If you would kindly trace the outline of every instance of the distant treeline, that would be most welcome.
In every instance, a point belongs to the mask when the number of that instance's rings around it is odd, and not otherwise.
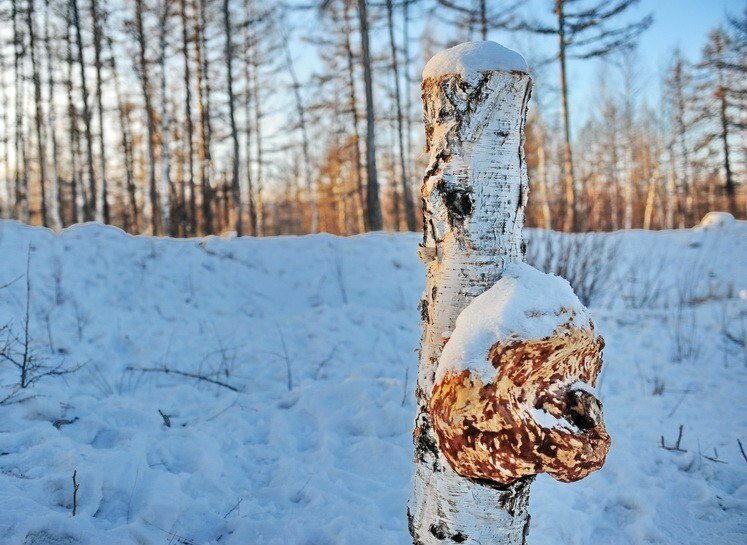
[[[636,41],[652,22],[651,16],[632,17],[629,10],[638,0],[546,0],[546,13],[530,12],[527,1],[366,0],[116,0],[0,0],[0,216],[57,229],[81,221],[101,221],[134,233],[193,236],[232,231],[253,236],[320,231],[349,235],[370,230],[419,229],[419,191],[424,165],[419,87],[422,64],[434,53],[457,42],[507,36],[548,36],[557,49],[545,55],[525,52],[535,84],[527,126],[526,155],[532,190],[527,211],[529,225],[569,231],[604,230],[637,227],[659,229],[694,225],[709,209],[724,209],[744,218],[746,209],[747,11],[729,16],[710,33],[699,59],[686,59],[676,50],[660,78],[661,104],[651,104],[641,98],[642,80],[652,76],[639,73]],[[567,64],[605,58],[596,99],[578,113],[570,106]]]

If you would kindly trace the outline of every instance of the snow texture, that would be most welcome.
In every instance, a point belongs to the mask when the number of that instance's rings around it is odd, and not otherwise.
[[[699,224],[699,228],[720,228],[733,226],[736,220],[731,213],[718,211],[714,211],[706,214]]]
[[[0,407],[0,543],[131,544],[409,544],[405,506],[411,488],[413,393],[420,336],[417,303],[424,288],[423,267],[417,257],[418,234],[372,234],[344,239],[323,235],[300,237],[182,240],[128,236],[115,228],[84,224],[55,235],[48,230],[0,221],[0,287],[0,323],[21,331],[26,299],[26,254],[31,247],[30,333],[35,351],[53,361],[87,364],[77,374],[44,379],[31,389],[32,400]],[[530,545],[743,544],[747,535],[747,466],[736,439],[747,445],[747,368],[743,342],[747,319],[747,247],[747,225],[739,221],[724,229],[582,235],[579,239],[619,242],[615,266],[606,272],[591,311],[598,331],[606,338],[604,371],[596,385],[604,400],[605,422],[615,441],[604,468],[576,484],[562,484],[542,474],[532,486]],[[163,367],[203,373],[236,386],[239,392],[178,376],[125,371],[128,366]],[[695,354],[675,360],[675,324],[682,323]],[[528,243],[568,241],[568,235],[527,229]],[[676,321],[676,303],[683,285],[692,287],[683,320]],[[78,469],[78,515],[72,518],[72,472]],[[18,380],[14,368],[0,364],[0,385]],[[660,448],[674,443],[683,424],[682,453]],[[51,424],[59,418],[73,421],[57,428]],[[289,391],[286,353],[293,377]],[[167,428],[158,410],[171,418]]]
[[[488,358],[489,349],[497,343],[521,340],[543,339],[550,336],[563,324],[569,323],[581,329],[591,330],[591,321],[588,313],[574,293],[569,283],[564,279],[554,275],[544,273],[524,263],[511,263],[505,267],[503,275],[495,285],[472,301],[460,314],[456,322],[456,326],[442,352],[436,374],[436,383],[448,373],[468,370],[481,376],[483,383],[488,384],[497,372]]]
[[[457,74],[468,80],[474,78],[479,72],[490,71],[513,71],[528,72],[527,63],[520,54],[493,41],[477,41],[462,43],[446,50],[440,52],[430,59],[424,68],[422,75],[423,79],[430,78],[438,78],[447,74]]]
[[[551,429],[557,429],[568,430],[577,433],[581,432],[578,428],[564,418],[558,418],[542,409],[531,407],[529,413],[537,424],[544,428]]]

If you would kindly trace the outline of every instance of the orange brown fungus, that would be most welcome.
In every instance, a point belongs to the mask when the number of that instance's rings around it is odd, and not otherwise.
[[[466,370],[447,373],[434,387],[428,408],[440,449],[453,469],[462,476],[508,484],[522,477],[546,472],[556,479],[565,482],[575,481],[602,467],[611,442],[601,417],[601,405],[590,393],[572,387],[578,382],[594,385],[602,363],[601,351],[604,345],[603,339],[590,331],[566,324],[549,337],[537,340],[520,340],[494,344],[487,357],[496,369],[496,377],[485,385],[480,375]]]

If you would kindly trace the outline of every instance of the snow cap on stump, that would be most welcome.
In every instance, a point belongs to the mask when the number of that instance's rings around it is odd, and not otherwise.
[[[462,476],[507,484],[525,476],[546,472],[560,481],[576,481],[602,466],[611,441],[602,421],[601,404],[595,397],[594,385],[602,364],[603,339],[596,334],[592,320],[566,280],[543,273],[525,264],[515,263],[506,267],[500,280],[462,311],[440,357],[429,407],[432,423],[442,452],[454,470]]]
[[[527,64],[523,57],[518,53],[492,41],[475,41],[462,43],[437,54],[428,61],[422,73],[423,80],[430,78],[437,79],[448,74],[458,74],[465,80],[470,79],[482,72],[489,71],[514,71],[528,73]]]

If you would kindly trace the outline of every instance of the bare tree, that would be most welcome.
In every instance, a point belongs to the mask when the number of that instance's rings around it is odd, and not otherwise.
[[[404,214],[408,231],[415,231],[415,215],[412,195],[412,191],[407,180],[407,171],[405,165],[405,147],[404,136],[402,103],[401,96],[399,67],[397,49],[394,32],[394,26],[393,13],[394,9],[392,0],[386,0],[389,41],[389,45],[391,52],[391,60],[395,91],[399,161],[399,170],[404,208]]]
[[[243,236],[243,205],[239,174],[240,164],[240,154],[238,130],[236,121],[233,62],[234,54],[233,35],[229,0],[223,0],[223,13],[225,48],[225,57],[230,128],[232,145],[232,159],[231,182],[233,205],[235,212],[235,220],[234,227],[238,236]]]
[[[366,0],[357,0],[360,29],[360,33],[366,102],[366,157],[367,185],[366,189],[367,203],[367,228],[374,231],[381,230],[382,226],[382,218],[379,194],[379,187],[376,166],[375,115],[373,92],[372,65],[370,50],[370,44],[368,28],[368,18]]]
[[[172,3],[168,0],[160,0],[159,5],[158,22],[159,62],[160,80],[161,162],[160,195],[161,222],[164,234],[174,234],[172,230],[171,205],[171,152],[170,148],[171,128],[171,116],[169,106],[169,100],[167,88],[168,71],[167,66],[167,37],[171,12],[170,7]]]
[[[84,213],[86,220],[93,220],[96,207],[97,182],[94,170],[92,123],[92,116],[89,101],[86,73],[86,64],[82,34],[82,28],[78,0],[70,0],[72,8],[72,22],[74,29],[77,48],[77,62],[79,67],[81,96],[83,105],[82,113],[86,144],[86,164],[88,176],[87,198],[85,202]]]
[[[47,75],[48,101],[46,121],[52,146],[51,154],[52,162],[52,173],[50,202],[51,208],[50,215],[51,225],[56,229],[60,229],[62,225],[61,215],[62,201],[60,190],[59,155],[59,148],[57,134],[57,115],[55,78],[53,72],[54,57],[52,49],[50,31],[50,17],[51,11],[50,0],[45,0],[44,25],[44,43],[47,62]]]
[[[149,70],[149,61],[147,57],[146,35],[143,17],[143,0],[135,0],[135,17],[132,31],[138,45],[138,51],[136,63],[136,70],[141,87],[147,122],[147,151],[148,155],[147,168],[148,172],[147,176],[149,192],[149,206],[151,230],[153,235],[161,234],[161,225],[160,203],[156,180],[155,169],[156,165],[155,150],[157,134],[152,98]]]
[[[697,121],[706,129],[701,145],[708,146],[717,141],[720,148],[721,165],[724,181],[724,191],[726,195],[729,211],[737,212],[735,176],[732,165],[732,139],[743,131],[746,126],[743,115],[740,120],[740,112],[744,112],[747,101],[747,86],[744,82],[747,78],[747,66],[735,40],[722,28],[718,28],[711,32],[707,43],[703,50],[702,60],[699,65],[701,80],[697,85],[698,109]]]
[[[315,190],[314,190],[311,172],[312,165],[309,150],[309,140],[306,121],[306,110],[301,95],[301,85],[296,72],[290,49],[288,36],[284,33],[282,46],[285,54],[286,63],[291,79],[298,120],[298,125],[302,141],[303,171],[307,195],[311,211],[311,221],[310,232],[315,234],[318,230],[318,208]]]
[[[184,66],[184,83],[185,101],[184,108],[185,130],[185,138],[187,142],[187,181],[189,188],[189,235],[195,235],[197,230],[196,194],[194,164],[194,127],[192,113],[192,92],[191,62],[189,50],[189,39],[187,7],[187,0],[180,0],[180,13],[182,36],[182,51]]]
[[[99,7],[98,0],[90,0],[90,12],[94,52],[94,65],[96,77],[95,85],[96,91],[96,102],[98,118],[99,168],[100,183],[95,197],[95,210],[96,220],[106,224],[110,224],[110,214],[108,198],[108,184],[106,162],[106,153],[104,119],[102,68],[102,33],[101,22],[103,18]]]
[[[47,178],[46,171],[47,167],[46,138],[44,126],[44,117],[42,103],[42,86],[39,71],[39,64],[36,53],[35,7],[35,0],[28,0],[26,12],[27,29],[29,40],[28,46],[30,55],[34,93],[36,139],[37,137],[37,154],[39,174],[40,200],[40,212],[42,225],[49,226],[47,207],[47,196],[46,192]]]
[[[616,51],[630,47],[641,33],[649,27],[653,20],[650,15],[626,24],[614,25],[615,20],[640,0],[591,0],[585,3],[568,0],[554,0],[554,12],[556,19],[555,25],[534,22],[520,22],[511,27],[517,30],[526,30],[537,33],[557,36],[558,42],[557,58],[560,66],[560,79],[561,103],[564,132],[564,179],[565,213],[563,226],[566,231],[576,230],[578,226],[578,207],[571,141],[571,125],[568,99],[569,89],[567,78],[567,61],[573,58],[581,60],[606,57]]]

